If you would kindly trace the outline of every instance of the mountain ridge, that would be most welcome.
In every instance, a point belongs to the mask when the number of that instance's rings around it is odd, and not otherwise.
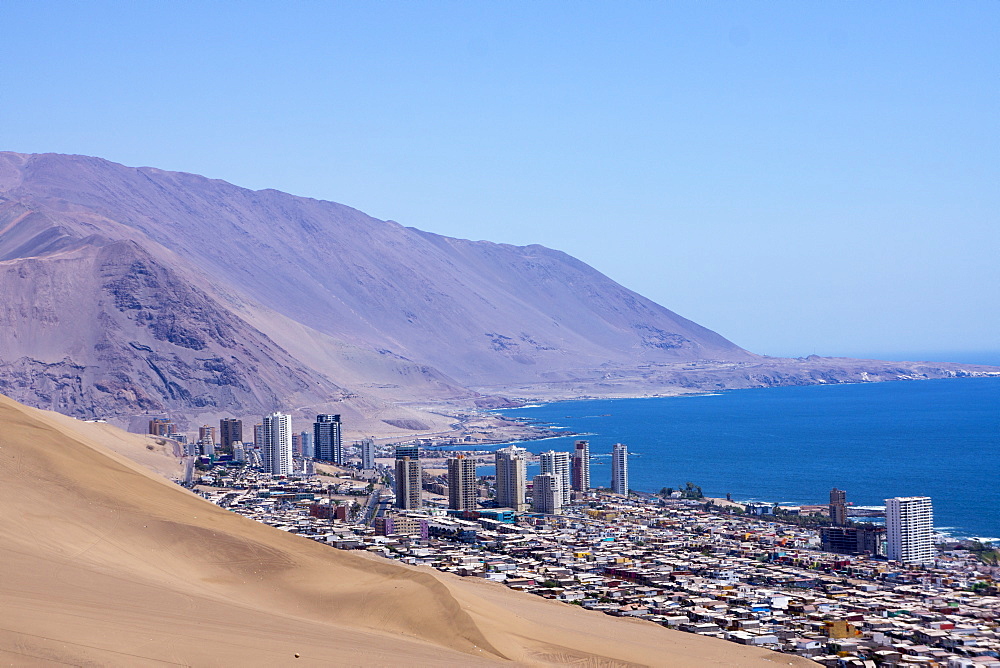
[[[755,355],[719,335],[622,286],[567,253],[538,245],[518,246],[452,238],[376,219],[346,205],[286,194],[273,189],[249,190],[218,179],[148,167],[134,168],[87,156],[0,153],[0,323],[0,389],[29,404],[83,416],[122,417],[144,413],[256,415],[280,408],[342,410],[367,426],[428,417],[403,404],[424,401],[503,403],[490,395],[543,396],[553,387],[572,388],[569,396],[619,392],[635,394],[818,381],[796,363]],[[838,361],[811,362],[834,382],[862,377]],[[922,365],[917,373],[933,377],[956,372],[956,367]],[[869,367],[879,379],[890,379],[893,367]],[[431,430],[448,426],[444,418],[425,425]],[[683,366],[702,363],[697,374]],[[916,371],[905,366],[897,377]]]

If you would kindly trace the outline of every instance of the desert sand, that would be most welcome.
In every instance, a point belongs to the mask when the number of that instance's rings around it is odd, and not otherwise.
[[[814,666],[805,660],[672,631],[646,622],[612,618],[509,590],[498,584],[452,576],[332,548],[258,523],[218,508],[131,460],[132,455],[161,470],[171,469],[170,452],[148,448],[149,439],[26,407],[0,395],[0,663],[12,665],[244,665],[475,665],[511,662],[534,664],[697,666]]]

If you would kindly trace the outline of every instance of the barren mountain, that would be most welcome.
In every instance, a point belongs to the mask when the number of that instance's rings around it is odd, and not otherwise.
[[[268,190],[254,191],[195,175],[124,166],[88,156],[0,154],[0,390],[31,405],[83,416],[125,416],[153,412],[253,415],[280,408],[327,409],[405,427],[446,428],[397,402],[451,399],[490,401],[476,391],[552,394],[641,394],[666,388],[733,387],[817,381],[817,372],[835,382],[861,374],[837,361],[792,362],[761,357],[623,287],[567,254],[539,246],[522,247],[444,237],[376,219],[343,205]],[[947,367],[880,367],[870,364],[871,379],[956,373]]]

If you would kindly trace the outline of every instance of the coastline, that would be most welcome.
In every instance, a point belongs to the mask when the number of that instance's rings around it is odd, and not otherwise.
[[[956,497],[952,486],[945,484],[948,478],[935,474],[936,468],[916,463],[930,457],[935,448],[958,439],[966,440],[971,436],[955,429],[967,427],[963,412],[935,419],[938,430],[921,452],[928,451],[916,459],[907,455],[905,462],[908,471],[915,465],[914,474],[889,476],[884,482],[870,480],[866,483],[858,482],[859,462],[862,469],[886,465],[885,457],[894,458],[894,448],[903,448],[904,439],[913,438],[922,443],[929,436],[923,433],[906,436],[906,429],[893,435],[885,445],[867,444],[869,424],[863,420],[856,428],[842,428],[846,440],[839,442],[838,429],[816,432],[809,423],[802,427],[808,430],[801,441],[804,447],[820,448],[822,452],[846,447],[843,464],[834,464],[829,461],[812,476],[818,482],[809,486],[797,483],[789,487],[780,482],[781,474],[768,476],[762,468],[752,478],[760,477],[761,486],[746,476],[730,477],[733,482],[721,481],[725,474],[713,468],[711,477],[697,472],[709,464],[690,464],[690,456],[685,459],[689,465],[677,472],[677,462],[665,466],[666,458],[685,454],[679,443],[683,440],[672,428],[666,442],[653,429],[639,430],[640,424],[628,428],[640,435],[630,436],[622,430],[631,419],[622,415],[626,407],[615,411],[614,431],[607,431],[603,425],[612,426],[602,420],[584,419],[585,415],[610,412],[597,405],[576,411],[563,411],[562,405],[572,402],[593,400],[568,399],[545,402],[532,402],[537,410],[525,411],[532,414],[532,420],[546,425],[570,426],[583,438],[590,434],[593,448],[595,442],[606,449],[611,441],[622,440],[653,459],[636,459],[634,466],[652,467],[645,470],[658,472],[655,480],[650,480],[650,475],[637,478],[633,476],[632,485],[634,489],[653,493],[663,486],[676,486],[678,480],[691,480],[704,487],[706,495],[718,498],[724,497],[723,492],[732,492],[732,497],[736,502],[767,501],[774,500],[795,505],[821,505],[825,503],[824,493],[834,486],[848,489],[853,501],[862,505],[882,504],[884,499],[897,496],[926,495],[935,499],[935,531],[954,539],[987,540],[1000,536],[1000,527],[993,527],[985,520],[992,515],[983,508],[990,503],[977,494],[978,501],[970,505]],[[940,396],[942,400],[950,397],[949,410],[954,406],[966,407],[965,397],[981,397],[985,401],[995,394],[996,383],[1000,378],[992,376],[964,379],[967,383],[929,383],[889,385],[882,383],[845,383],[837,384],[844,392],[816,393],[806,387],[796,388],[785,387],[785,392],[771,400],[771,393],[693,392],[672,396],[730,396],[728,400],[719,400],[726,404],[744,404],[763,407],[774,402],[785,402],[798,398],[811,405],[822,407],[854,402],[858,407],[867,406],[869,401],[889,402],[882,409],[885,413],[905,422],[906,411],[895,411],[896,406],[905,409],[906,402],[928,397],[931,410],[938,405],[936,397]],[[646,418],[635,417],[640,422],[649,422],[649,415],[674,405],[667,415],[715,414],[717,408],[697,405],[677,404],[670,402],[659,405],[655,402],[647,409],[635,409],[636,413],[647,414]],[[720,424],[722,442],[718,445],[741,449],[737,444],[747,437],[743,426],[730,428]],[[531,439],[522,438],[511,438],[507,443],[520,443],[533,450]],[[983,438],[989,439],[981,427],[977,427],[981,449]],[[508,420],[518,419],[509,409],[502,412]],[[598,402],[610,404],[626,397],[614,397]],[[571,433],[563,433],[549,438],[569,438]],[[675,418],[656,416],[656,420],[670,420]],[[573,413],[572,420],[561,420],[562,415],[568,417]],[[758,416],[763,423],[767,424],[766,416]],[[642,406],[646,402],[636,402],[631,406]],[[554,449],[565,449],[565,444],[561,444]],[[919,408],[922,414],[929,415],[924,408]],[[985,456],[994,457],[987,448]],[[918,410],[915,403],[909,410]],[[779,457],[796,456],[785,453]],[[942,485],[951,491],[941,491]],[[754,466],[748,458],[746,465]],[[740,462],[747,458],[740,454]],[[804,465],[794,469],[810,468]],[[546,417],[533,417],[540,413]],[[857,404],[862,398],[865,403]],[[691,447],[698,447],[694,441]],[[653,397],[633,397],[643,399]],[[988,496],[993,499],[993,491]]]

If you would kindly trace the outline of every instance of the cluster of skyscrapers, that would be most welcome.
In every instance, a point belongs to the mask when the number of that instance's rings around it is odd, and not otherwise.
[[[244,440],[243,420],[233,418],[222,418],[217,429],[208,425],[200,426],[197,442],[188,444],[188,454],[215,456],[217,447],[224,454],[232,455],[236,461],[247,462],[259,466],[266,472],[278,475],[289,475],[292,471],[293,455],[340,465],[346,464],[346,453],[343,445],[341,416],[337,414],[317,415],[311,432],[292,433],[291,415],[279,412],[275,412],[265,416],[253,428],[252,441]],[[166,418],[154,418],[149,421],[149,434],[174,438],[186,444],[188,439],[175,431],[173,422]],[[364,468],[374,468],[375,450],[372,439],[364,439],[361,443],[362,464]]]
[[[200,426],[196,446],[201,455],[214,455],[217,444],[223,453],[232,454],[237,461],[251,461],[275,476],[293,474],[293,451],[304,457],[341,465],[346,464],[346,453],[343,445],[341,416],[337,414],[317,414],[311,433],[292,434],[292,415],[274,411],[255,425],[252,444],[245,444],[243,422],[235,418],[222,418],[218,427]],[[930,497],[899,497],[886,500],[885,527],[849,522],[845,491],[834,488],[830,493],[829,512],[831,526],[820,529],[824,550],[843,554],[881,554],[884,536],[885,554],[889,559],[910,564],[932,563],[935,557],[932,504]],[[589,441],[575,441],[573,452],[548,451],[539,454],[540,472],[532,478],[531,509],[543,514],[557,514],[570,503],[572,491],[585,492],[591,488]],[[512,445],[495,450],[496,504],[520,512],[528,511],[527,476],[528,450]],[[422,508],[422,473],[418,445],[396,446],[395,471],[396,506],[402,509]],[[449,507],[456,510],[477,509],[479,492],[475,458],[459,455],[448,460],[448,487]],[[625,444],[615,443],[611,455],[611,492],[627,495],[629,490],[628,449]],[[149,421],[149,434],[177,438],[172,421],[166,418],[154,418]],[[368,437],[359,443],[362,469],[375,469],[375,444]]]
[[[573,452],[546,451],[539,455],[540,472],[531,479],[531,509],[538,513],[559,514],[562,508],[570,503],[572,491],[585,492],[591,488],[589,441],[576,441]],[[529,510],[527,468],[530,455],[526,449],[512,445],[495,450],[495,500],[498,507],[523,512]],[[413,509],[421,507],[421,471],[418,447],[414,446],[396,446],[395,479],[396,506],[402,509]],[[448,459],[448,486],[449,508],[457,510],[473,510],[477,508],[479,493],[475,459],[461,455]],[[612,490],[625,495],[628,491],[628,474],[627,447],[623,444],[616,444],[613,449],[612,470]]]

